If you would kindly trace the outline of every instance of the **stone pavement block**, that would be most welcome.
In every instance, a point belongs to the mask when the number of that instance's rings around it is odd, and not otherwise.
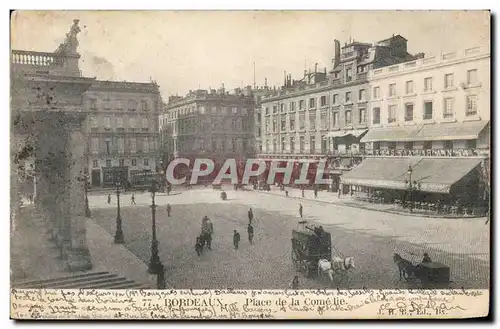
[[[123,245],[118,244],[114,244],[114,237],[101,228],[94,220],[91,219],[86,222],[88,247],[91,253],[94,271],[107,271],[130,279],[156,289],[156,276],[148,273],[148,265],[140,260]]]

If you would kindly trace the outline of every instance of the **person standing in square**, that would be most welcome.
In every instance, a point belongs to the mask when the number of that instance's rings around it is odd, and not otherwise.
[[[234,229],[233,240],[233,244],[236,250],[238,249],[239,245],[240,238],[240,234],[235,230]]]
[[[303,208],[302,204],[299,204],[299,214],[302,219],[303,217]]]
[[[250,224],[249,223],[247,228],[249,243],[252,244],[253,244],[253,240],[254,232],[253,226]]]

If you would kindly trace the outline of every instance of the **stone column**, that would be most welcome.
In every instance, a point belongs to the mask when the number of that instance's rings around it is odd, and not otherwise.
[[[68,255],[68,266],[71,271],[83,271],[92,269],[91,256],[87,245],[86,234],[86,229],[84,182],[83,178],[85,162],[84,155],[85,141],[80,120],[72,122],[67,122],[68,132],[68,156],[69,164],[67,173],[66,188],[66,195],[68,196],[69,216],[69,221],[70,247]]]

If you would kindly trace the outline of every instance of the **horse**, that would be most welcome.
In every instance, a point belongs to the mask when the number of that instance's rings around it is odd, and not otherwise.
[[[331,282],[336,282],[335,277],[341,276],[339,281],[338,279],[337,285],[347,275],[347,271],[351,269],[355,269],[354,258],[352,257],[347,257],[343,258],[337,257],[333,257],[331,261],[324,259],[320,259],[318,262],[318,277],[321,279],[327,275]]]
[[[403,277],[407,282],[411,278],[415,278],[418,273],[417,269],[418,270],[417,266],[413,265],[413,263],[408,260],[404,259],[403,257],[396,253],[395,253],[393,257],[393,262],[397,265],[399,272],[400,278],[400,282]]]

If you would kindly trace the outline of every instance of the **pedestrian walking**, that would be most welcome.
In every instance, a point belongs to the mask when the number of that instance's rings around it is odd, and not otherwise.
[[[301,189],[302,196],[304,199],[305,195],[305,191],[304,188]]]
[[[314,196],[316,199],[318,195],[318,191],[316,187],[314,190]]]
[[[233,244],[236,250],[238,249],[239,245],[240,238],[240,234],[235,230],[234,229],[233,240]]]
[[[249,225],[253,224],[252,223],[253,217],[253,212],[251,207],[248,212]]]
[[[167,216],[170,217],[171,217],[171,205],[169,204],[167,204]]]
[[[302,219],[303,217],[303,208],[302,204],[299,204],[299,214]]]
[[[289,191],[287,189],[285,192],[286,197],[290,196],[289,195]]]
[[[297,275],[296,274],[291,282],[290,281],[289,288],[294,289],[299,289],[299,279]]]
[[[341,189],[339,186],[338,191],[338,198],[342,197],[341,196]]]
[[[112,203],[111,202],[111,196],[112,195],[108,194],[107,201],[108,204]]]
[[[249,243],[252,244],[253,244],[253,240],[254,232],[253,226],[250,224],[249,223],[247,228]]]
[[[136,204],[135,200],[135,196],[136,195],[132,194],[131,199],[131,204],[135,205]]]

